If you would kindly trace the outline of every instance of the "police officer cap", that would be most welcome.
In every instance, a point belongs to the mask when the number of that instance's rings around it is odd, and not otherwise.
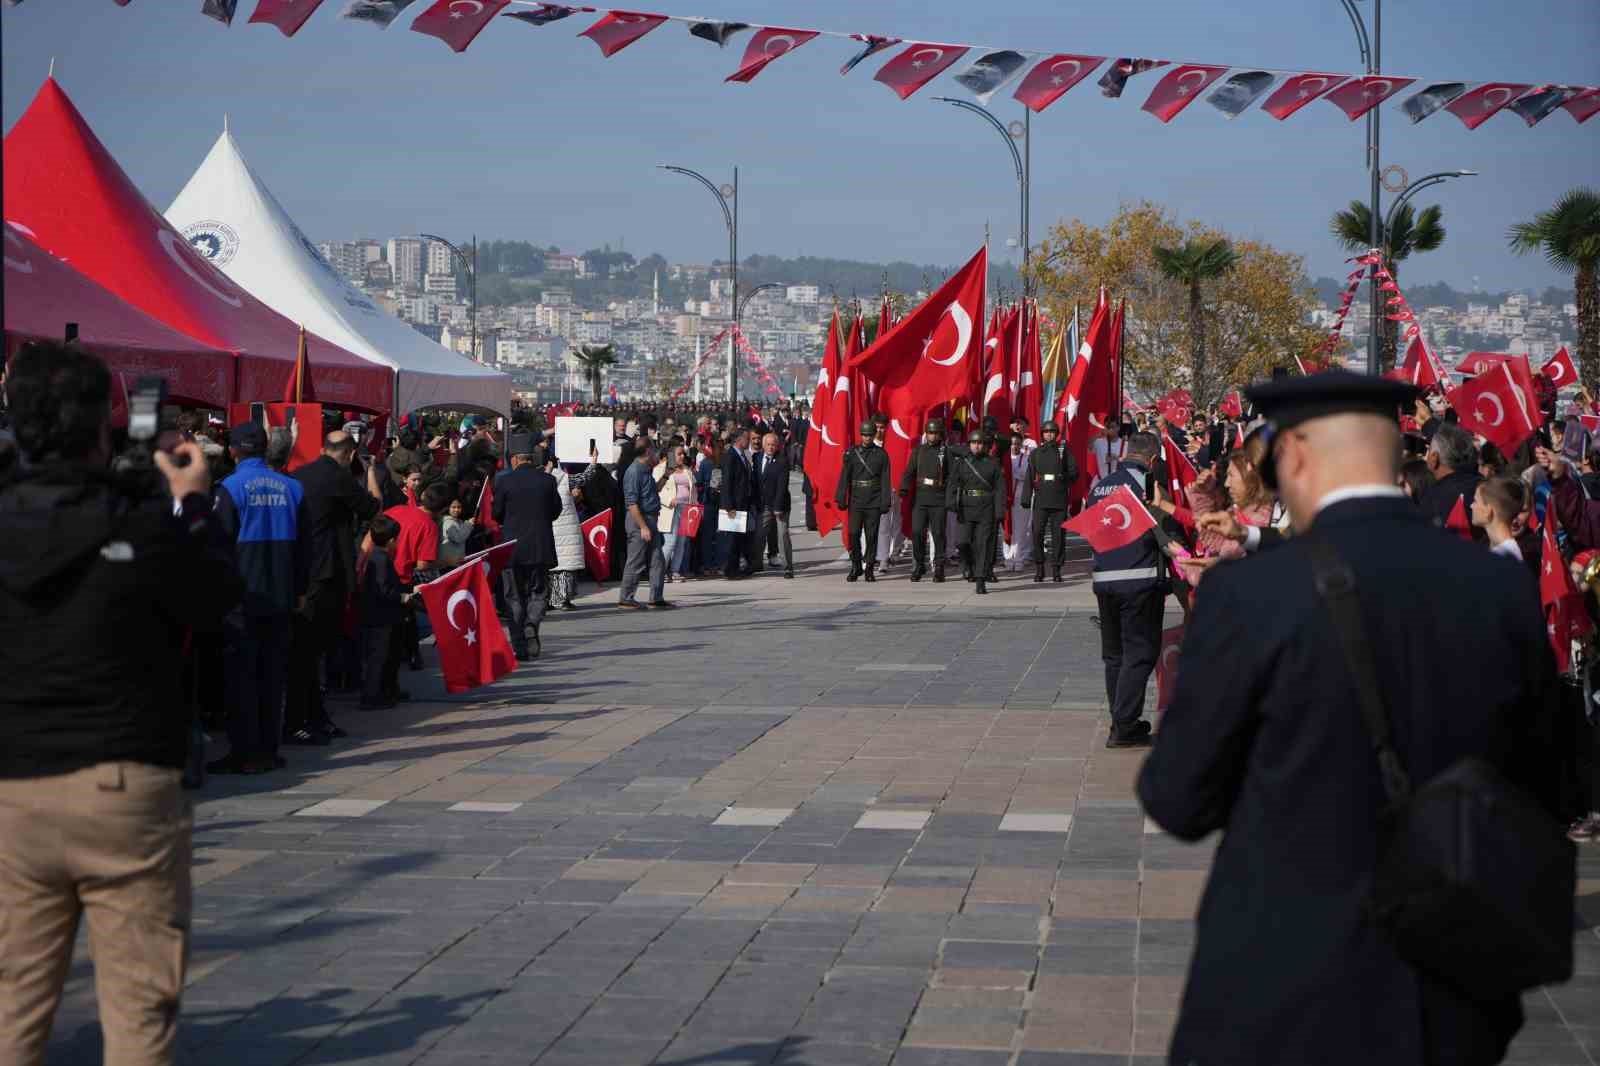
[[[1410,384],[1389,379],[1335,370],[1312,375],[1290,378],[1254,386],[1246,390],[1246,396],[1278,433],[1313,419],[1339,414],[1364,413],[1395,419],[1402,408],[1409,410],[1419,391]]]
[[[515,433],[508,436],[508,456],[533,456],[536,451],[536,443],[534,435],[529,433]]]
[[[869,439],[876,436],[877,430],[877,426],[874,419],[868,418],[861,421],[860,431],[863,439]]]
[[[938,418],[934,418],[929,420],[924,428],[924,433],[943,433],[945,428],[942,420]]]
[[[1040,430],[1041,434],[1048,434],[1055,435],[1059,434],[1059,428],[1054,421],[1047,420],[1041,423]]]

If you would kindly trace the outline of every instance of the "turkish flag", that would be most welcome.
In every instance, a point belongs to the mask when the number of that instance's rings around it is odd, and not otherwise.
[[[476,565],[462,565],[433,581],[417,586],[431,622],[446,690],[451,693],[463,692],[488,684],[513,671],[516,663],[512,648],[495,611],[492,592],[483,567]]]
[[[1125,484],[1107,494],[1090,507],[1062,523],[1063,528],[1074,531],[1085,538],[1096,552],[1108,552],[1132,543],[1156,526],[1155,521],[1140,499]]]
[[[305,328],[300,326],[295,365],[287,382],[283,402],[288,403],[298,403],[316,400],[307,350]]]
[[[1513,357],[1507,353],[1469,352],[1458,364],[1455,369],[1464,374],[1475,376],[1480,376],[1487,373],[1500,364]]]
[[[763,27],[757,31],[748,43],[739,68],[724,80],[730,82],[748,83],[772,62],[818,36],[817,31],[771,27]]]
[[[1242,401],[1239,393],[1235,391],[1227,394],[1223,399],[1220,405],[1220,413],[1229,419],[1237,419],[1242,417],[1243,413]]]
[[[475,514],[474,521],[478,529],[487,531],[493,537],[497,539],[501,530],[501,526],[493,517],[494,494],[493,489],[494,476],[491,475],[484,480]]]
[[[265,429],[288,428],[291,432],[293,445],[286,470],[292,472],[319,459],[323,448],[322,405],[314,403],[268,403],[263,405]],[[229,426],[237,425],[251,420],[251,403],[235,403],[228,405]]]
[[[1345,76],[1340,74],[1304,73],[1291,76],[1263,102],[1262,109],[1280,121],[1285,119],[1306,105],[1324,95],[1345,81]]]
[[[584,540],[584,549],[586,565],[597,582],[602,583],[611,576],[611,561],[612,510],[608,508],[590,517],[582,523],[581,529]]]
[[[578,35],[589,38],[595,42],[605,57],[610,57],[667,21],[667,16],[613,10]]]
[[[1525,357],[1517,357],[1501,363],[1492,371],[1478,377],[1447,394],[1448,402],[1456,409],[1461,426],[1484,437],[1509,457],[1543,423],[1543,416],[1537,407],[1531,373]]]
[[[1186,628],[1181,624],[1163,631],[1160,649],[1155,671],[1157,684],[1156,714],[1162,713],[1169,707],[1176,688],[1178,677],[1178,668],[1181,658],[1181,648]]]
[[[1343,110],[1352,121],[1361,117],[1396,93],[1413,83],[1417,79],[1376,76],[1353,78],[1325,96],[1328,101]]]
[[[814,481],[822,446],[822,429],[832,392],[832,383],[839,371],[839,358],[837,342],[839,326],[836,310],[829,327],[822,364],[819,369],[817,384],[808,413],[808,432],[802,460],[802,468]]]
[[[1157,410],[1169,424],[1175,424],[1186,430],[1192,405],[1192,396],[1187,390],[1174,389],[1156,401],[1155,406]]]
[[[1472,527],[1469,516],[1467,504],[1464,495],[1458,497],[1445,522],[1445,528],[1457,534],[1462,539],[1470,542],[1473,538]]]
[[[1489,82],[1469,91],[1448,104],[1445,109],[1459,118],[1468,129],[1475,129],[1485,121],[1504,108],[1534,86],[1528,84]]]
[[[1141,109],[1150,113],[1166,124],[1191,103],[1208,87],[1229,69],[1224,66],[1212,66],[1193,64],[1185,64],[1174,68],[1159,81]]]
[[[1542,533],[1542,551],[1540,575],[1540,592],[1541,604],[1547,608],[1557,605],[1564,598],[1577,593],[1567,566],[1560,553],[1554,520],[1545,521]]]
[[[849,367],[877,384],[879,409],[894,417],[911,418],[945,401],[975,400],[973,386],[982,346],[973,324],[982,324],[988,254],[982,249],[925,301],[849,363]]]
[[[462,561],[462,565],[471,562],[478,562],[490,580],[494,580],[513,563],[517,540],[510,540],[466,557]]]
[[[1041,338],[1041,318],[1036,300],[1026,314],[1026,326],[1023,332],[1023,346],[1018,356],[1017,371],[1013,379],[1013,412],[1027,418],[1030,429],[1037,436],[1043,416],[1043,380]]]
[[[463,52],[494,16],[509,4],[510,0],[439,0],[419,15],[410,26],[413,31],[433,36],[441,40],[457,53]]]
[[[1600,111],[1600,88],[1589,88],[1570,99],[1561,106],[1571,114],[1576,122],[1580,124],[1584,123],[1596,113]]]
[[[841,324],[836,310],[831,319],[811,420],[811,429],[803,462],[813,489],[813,502],[820,536],[825,537],[840,523],[841,513],[835,502],[835,492],[844,452],[851,440],[850,423],[853,414],[850,401],[850,376],[844,369],[839,344]]]
[[[1091,443],[1107,420],[1116,416],[1115,371],[1117,332],[1105,293],[1102,289],[1056,413],[1066,442],[1080,471],[1090,470],[1089,458]],[[1071,501],[1079,499],[1088,479],[1080,478],[1069,489]]]
[[[679,536],[689,538],[697,537],[703,518],[705,509],[703,504],[694,503],[685,505]]]
[[[903,51],[892,58],[879,70],[874,79],[888,86],[903,100],[915,93],[935,77],[957,62],[969,50],[967,46],[926,43],[912,43]]]
[[[248,22],[253,23],[264,23],[274,25],[287,37],[291,37],[303,26],[323,0],[260,0]],[[119,0],[119,3],[126,4],[127,0]]]
[[[1569,385],[1576,384],[1578,376],[1567,348],[1563,346],[1554,357],[1541,367],[1540,373],[1550,379],[1558,388]]]
[[[1168,471],[1168,485],[1169,495],[1174,502],[1181,505],[1186,505],[1185,490],[1196,481],[1198,474],[1192,462],[1167,434],[1163,434],[1162,440],[1164,460]]]
[[[984,384],[980,413],[984,416],[993,416],[999,426],[1008,427],[1012,417],[1012,368],[1015,351],[1020,348],[1019,333],[1022,327],[1022,312],[1018,307],[1004,314],[996,313],[996,320],[990,338],[985,345],[987,359],[984,375]]]
[[[1035,112],[1039,113],[1093,72],[1106,57],[1069,54],[1057,54],[1041,60],[1023,79],[1012,96]]]

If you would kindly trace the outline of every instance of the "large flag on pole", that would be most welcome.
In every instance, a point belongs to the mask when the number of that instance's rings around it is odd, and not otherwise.
[[[843,422],[847,424],[851,413],[849,409],[848,379],[844,372],[839,346],[840,321],[836,310],[831,320],[812,410],[803,465],[812,486],[814,507],[820,533],[824,536],[839,522],[839,512],[834,503],[834,492],[846,437],[829,435],[834,424],[836,391],[842,381],[845,392],[838,400],[844,405]]]
[[[1081,345],[1064,395],[1056,413],[1079,470],[1089,470],[1090,445],[1096,433],[1096,426],[1112,415],[1112,394],[1115,390],[1113,353],[1115,344],[1113,317],[1105,292],[1101,289],[1085,338]],[[1072,488],[1071,500],[1081,499],[1086,479],[1080,478]]]

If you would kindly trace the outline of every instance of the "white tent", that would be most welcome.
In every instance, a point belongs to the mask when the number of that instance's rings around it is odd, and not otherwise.
[[[395,414],[430,407],[468,408],[509,415],[511,378],[441,346],[383,310],[336,271],[304,235],[242,157],[230,133],[225,130],[166,213],[167,220],[234,281],[277,312],[334,343],[395,370]]]

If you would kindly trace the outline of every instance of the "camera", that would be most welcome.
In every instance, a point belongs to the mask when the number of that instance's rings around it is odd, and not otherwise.
[[[140,496],[155,496],[165,491],[165,481],[155,466],[154,458],[163,428],[162,415],[166,407],[168,384],[164,377],[141,376],[127,395],[128,419],[127,433],[128,445],[114,460],[113,469],[130,492]],[[174,459],[180,465],[186,465],[186,457],[179,456]]]

